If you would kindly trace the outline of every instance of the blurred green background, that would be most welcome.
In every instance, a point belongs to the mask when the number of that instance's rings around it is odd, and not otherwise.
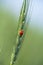
[[[17,23],[18,20],[15,14],[13,15],[11,12],[5,11],[2,9],[0,9],[0,65],[10,65],[11,55],[13,50],[13,46],[15,46],[16,35],[17,31],[18,21]],[[25,38],[23,44],[22,42],[22,46],[19,53],[18,58],[15,64],[16,65],[43,65],[43,32],[39,32],[42,30],[37,30],[36,28],[32,28],[29,26],[28,26]]]
[[[39,31],[38,30],[34,30],[29,27],[27,30],[25,38],[23,44],[22,42],[22,47],[18,56],[18,57],[17,61],[15,65],[27,65],[25,64],[30,65],[43,65],[43,34],[39,33]],[[9,65],[11,57],[11,54],[13,49],[13,45],[15,45],[15,38],[16,40],[15,36],[16,38],[17,26],[18,24],[16,20],[15,21],[16,18],[15,17],[13,18],[11,14],[7,13],[1,11],[0,14],[0,65]],[[15,19],[14,20],[14,18],[15,18]]]

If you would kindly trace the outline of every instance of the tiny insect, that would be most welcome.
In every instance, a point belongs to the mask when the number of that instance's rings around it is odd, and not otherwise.
[[[24,33],[24,31],[22,30],[21,31],[20,29],[19,34],[21,37]]]

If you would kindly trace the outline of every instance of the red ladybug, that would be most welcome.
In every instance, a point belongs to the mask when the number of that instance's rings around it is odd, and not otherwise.
[[[21,30],[19,32],[20,36],[22,36],[24,32],[25,31]]]

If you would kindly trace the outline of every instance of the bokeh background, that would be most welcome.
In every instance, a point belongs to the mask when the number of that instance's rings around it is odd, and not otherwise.
[[[23,41],[22,46],[19,53],[18,58],[15,64],[16,65],[43,65],[43,0],[30,0],[30,4],[28,12],[28,16],[27,21],[29,22],[29,24],[27,30],[26,35],[24,39],[24,43]],[[10,65],[11,55],[13,50],[13,46],[15,46],[16,42],[15,44],[16,40],[15,42],[16,38],[17,30],[18,22],[20,21],[18,21],[20,13],[21,8],[22,6],[23,0],[0,0],[0,65]],[[29,19],[30,17],[30,20],[28,20]]]

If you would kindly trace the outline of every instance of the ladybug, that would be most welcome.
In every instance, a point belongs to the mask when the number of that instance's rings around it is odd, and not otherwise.
[[[23,30],[20,30],[19,33],[20,36],[22,36],[24,32]]]

